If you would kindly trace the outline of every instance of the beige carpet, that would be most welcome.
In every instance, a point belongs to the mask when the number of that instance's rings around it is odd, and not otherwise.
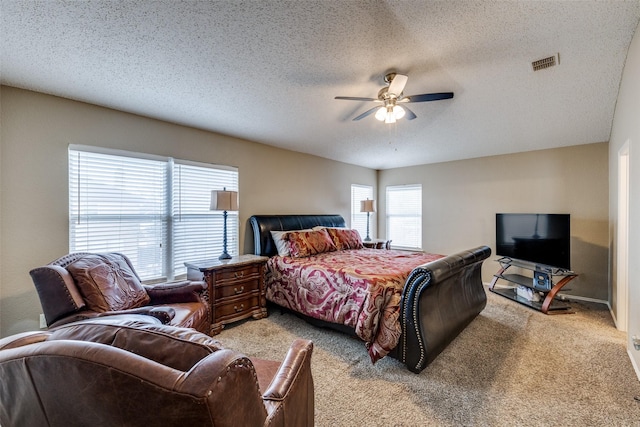
[[[315,385],[316,426],[631,426],[640,426],[640,403],[633,398],[640,395],[640,385],[625,350],[625,335],[615,329],[608,310],[604,305],[572,302],[575,314],[547,316],[487,291],[488,303],[485,309],[430,366],[416,376],[395,359],[386,358],[372,366],[362,342],[334,331],[314,327],[292,315],[272,310],[269,318],[227,326],[218,337],[228,347],[241,351],[249,356],[280,360],[295,337],[307,338],[315,343],[312,365]]]

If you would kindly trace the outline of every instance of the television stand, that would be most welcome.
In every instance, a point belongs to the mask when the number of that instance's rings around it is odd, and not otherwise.
[[[489,290],[502,296],[547,314],[571,313],[569,304],[556,298],[557,293],[568,283],[578,275],[571,271],[554,267],[537,265],[504,257],[497,260],[501,267],[494,276],[489,286]],[[516,274],[507,274],[506,271],[511,267],[517,267],[534,272],[532,277]],[[503,280],[515,286],[500,288],[494,287],[499,280]],[[541,296],[539,302],[534,298],[528,298],[528,294]],[[525,292],[521,293],[517,290],[519,286],[524,287]],[[554,284],[554,277],[561,278],[558,282]]]

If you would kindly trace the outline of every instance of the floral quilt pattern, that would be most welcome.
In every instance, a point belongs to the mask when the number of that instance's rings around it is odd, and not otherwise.
[[[390,250],[361,249],[326,252],[304,258],[274,256],[267,262],[266,287],[266,298],[275,303],[314,318],[351,327],[366,344],[372,363],[387,355],[398,343],[401,333],[400,316],[400,303],[403,287],[411,271],[416,267],[444,256],[435,254]]]

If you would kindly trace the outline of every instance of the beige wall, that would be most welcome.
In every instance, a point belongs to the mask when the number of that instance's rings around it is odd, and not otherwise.
[[[625,144],[629,144],[629,223],[628,239],[629,243],[628,254],[629,261],[628,276],[628,290],[627,311],[628,351],[635,365],[636,371],[640,379],[640,352],[635,351],[630,338],[635,335],[640,336],[640,265],[638,261],[640,257],[640,183],[640,153],[638,144],[640,139],[640,35],[637,29],[630,46],[624,70],[615,112],[610,143],[609,153],[610,173],[609,177],[610,187],[610,197],[611,247],[612,304],[613,314],[617,313],[618,303],[616,296],[618,290],[616,272],[616,246],[618,207],[618,153]]]
[[[246,253],[254,250],[247,218],[253,214],[290,213],[341,213],[349,222],[350,214],[350,187],[352,183],[376,186],[376,172],[368,169],[163,122],[78,102],[4,86],[1,90],[0,118],[1,122],[0,221],[0,336],[38,328],[38,317],[41,309],[35,289],[28,274],[29,270],[68,253],[67,148],[69,144],[92,145],[160,155],[196,161],[237,166],[239,170],[240,220],[240,253]]]
[[[600,143],[572,147],[539,151],[388,170],[379,172],[379,202],[378,225],[380,235],[385,235],[385,186],[404,184],[423,184],[423,250],[446,254],[485,244],[490,246],[495,255],[495,214],[499,212],[536,213],[571,213],[571,268],[581,275],[572,282],[563,293],[604,301],[608,300],[608,143]],[[488,283],[499,266],[494,256],[483,264],[483,279]]]
[[[581,274],[567,293],[600,300],[608,299],[608,144],[604,143],[380,171],[376,171],[189,128],[95,106],[8,87],[2,87],[0,111],[1,128],[0,161],[0,336],[38,328],[39,301],[28,274],[31,269],[68,252],[67,197],[67,145],[72,144],[93,145],[174,157],[184,159],[237,166],[240,172],[241,253],[251,252],[252,246],[246,218],[255,213],[338,213],[350,217],[350,185],[354,183],[372,185],[378,193],[378,211],[372,219],[372,236],[385,236],[384,188],[388,185],[419,183],[423,184],[423,246],[425,250],[445,254],[482,244],[495,248],[495,212],[535,212],[568,213],[572,214],[572,268]],[[487,261],[483,271],[484,280],[489,281],[497,266],[495,262]]]

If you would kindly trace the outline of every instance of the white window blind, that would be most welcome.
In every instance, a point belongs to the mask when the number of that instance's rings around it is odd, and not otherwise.
[[[142,280],[172,279],[186,272],[183,262],[216,257],[222,250],[222,212],[209,211],[210,191],[224,188],[237,190],[238,174],[235,168],[191,164],[171,159],[119,152],[115,154],[72,146],[69,150],[69,236],[71,252],[121,252],[129,257]],[[228,250],[232,255],[237,254],[238,229],[236,213],[228,213]]]
[[[372,186],[352,184],[351,189],[351,229],[357,229],[363,240],[366,238],[367,232],[367,213],[363,212],[360,212],[360,201],[368,199],[373,200],[373,190]],[[369,218],[370,224],[370,228],[369,233],[372,238],[375,234],[373,231],[374,220],[375,213],[371,213]]]
[[[393,247],[401,247],[415,249],[420,249],[422,246],[421,240],[422,234],[422,187],[419,183],[415,185],[387,186],[386,190],[386,206],[387,238],[393,241]]]
[[[183,262],[205,259],[215,259],[223,252],[223,212],[209,210],[212,190],[221,190],[238,191],[238,172],[234,169],[225,169],[196,166],[189,164],[183,164],[176,160],[173,169],[173,203],[172,207],[173,241],[173,268],[176,275],[187,273]],[[233,256],[238,255],[238,212],[228,212],[227,225],[227,249],[229,254]]]

